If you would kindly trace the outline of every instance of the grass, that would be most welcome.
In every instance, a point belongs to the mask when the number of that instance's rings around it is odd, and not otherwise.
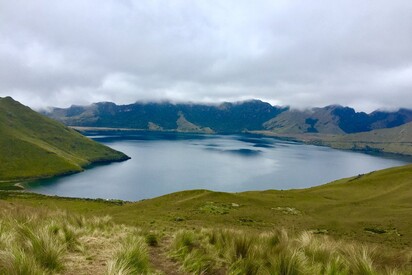
[[[82,171],[84,167],[94,162],[115,161],[124,160],[128,158],[124,154],[91,140],[85,137],[79,133],[57,122],[35,112],[29,108],[8,97],[9,98],[0,98],[0,164],[0,180],[7,183],[0,183],[0,186],[4,185],[9,186],[6,181],[11,181],[23,179],[48,177],[60,174],[67,174]]]
[[[299,216],[271,209],[274,201],[264,207],[272,216],[272,220],[291,218],[289,227],[277,226],[273,223],[269,225],[260,211],[265,204],[253,197],[258,194],[262,200],[269,192],[250,192],[239,194],[216,193],[207,191],[194,191],[178,193],[148,201],[120,204],[114,201],[70,199],[44,196],[19,192],[2,191],[0,219],[0,274],[71,274],[75,273],[118,274],[154,274],[156,267],[150,264],[149,250],[164,251],[180,266],[181,271],[199,274],[410,274],[412,267],[412,251],[409,246],[397,248],[397,242],[391,243],[392,236],[385,233],[375,234],[367,233],[364,226],[361,231],[373,240],[360,235],[347,235],[348,230],[356,230],[356,227],[344,227],[339,235],[327,224],[329,231],[302,229],[306,223],[299,223],[299,219],[307,219],[307,209]],[[145,216],[151,223],[138,220],[134,212],[130,213],[128,222],[116,215],[148,203],[158,206],[159,200],[171,197],[179,206],[179,215],[183,214],[182,201],[192,206],[184,211],[190,214],[192,209],[197,209],[204,220],[199,220],[193,215],[186,215],[186,221],[176,222],[173,218],[177,209],[169,208],[162,214],[172,211],[168,217],[154,217],[150,211]],[[219,211],[205,212],[202,207],[210,204],[211,198],[218,205],[236,205],[223,214]],[[335,182],[323,187],[312,188],[305,191],[310,194],[319,192],[323,195],[331,187],[336,195],[343,182]],[[383,201],[384,193],[375,185],[374,192]],[[254,221],[246,224],[237,218],[248,216]],[[292,198],[294,193],[282,192],[282,196]],[[355,184],[354,180],[346,179],[346,184]],[[356,180],[371,180],[366,175]],[[366,196],[367,201],[373,201],[371,196]],[[164,257],[155,253],[151,257]],[[116,214],[111,217],[106,215],[111,212]],[[383,245],[374,244],[383,240]],[[387,170],[379,173],[390,174]],[[405,236],[395,236],[401,240]],[[255,215],[250,212],[254,207]],[[397,224],[394,218],[391,223]],[[144,211],[152,207],[144,207]]]
[[[274,190],[237,193],[227,193],[198,190],[179,192],[140,202],[128,202],[52,197],[17,191],[0,191],[0,268],[0,273],[12,274],[27,269],[42,273],[63,273],[75,270],[87,270],[93,274],[97,262],[107,263],[97,273],[151,273],[155,268],[146,262],[150,251],[165,251],[187,271],[206,274],[410,274],[412,270],[412,220],[408,218],[412,213],[412,164],[340,180],[321,186],[299,190]],[[39,255],[35,255],[33,247],[45,247]],[[138,267],[132,265],[142,259]]]
[[[121,274],[125,275],[130,274],[147,274],[149,270],[149,264],[148,257],[147,246],[143,237],[130,236],[123,242],[118,250],[115,255],[114,259],[108,264],[108,268],[107,273],[109,275]]]
[[[112,201],[49,197],[35,194],[7,191],[0,191],[0,199],[11,202],[20,203],[34,207],[45,206],[54,209],[63,209],[89,217],[107,215],[113,217],[113,222],[139,227],[149,232],[154,229],[161,231],[174,231],[181,229],[209,227],[243,229],[253,232],[275,228],[287,228],[291,231],[309,231],[351,241],[371,243],[397,250],[412,248],[412,220],[407,218],[411,216],[412,202],[412,165],[383,170],[337,181],[322,186],[299,190],[274,190],[237,193],[226,193],[203,190],[194,190],[175,193],[152,199],[131,203]]]
[[[106,274],[147,274],[149,270],[147,247],[144,237],[138,229],[114,224],[109,216],[87,218],[83,216],[70,214],[62,211],[51,210],[44,208],[34,208],[18,204],[1,203],[0,223],[0,274],[60,274],[93,273],[92,269],[99,274],[103,274],[106,267]],[[100,262],[106,263],[103,267]],[[121,247],[115,246],[120,243]],[[128,269],[129,273],[125,273]]]
[[[151,233],[150,233],[146,235],[145,240],[147,245],[152,246],[158,246],[158,238],[155,234]]]
[[[242,230],[183,230],[176,233],[171,246],[171,256],[182,264],[184,271],[199,274],[214,274],[218,273],[225,274],[409,274],[411,261],[411,255],[403,257],[401,262],[396,256],[389,255],[383,250],[378,250],[374,247],[335,240],[325,236],[317,236],[309,232],[303,232],[295,236],[291,236],[284,230],[278,230],[252,234],[247,234]],[[381,260],[385,258],[396,257],[392,261],[392,265],[382,265]]]

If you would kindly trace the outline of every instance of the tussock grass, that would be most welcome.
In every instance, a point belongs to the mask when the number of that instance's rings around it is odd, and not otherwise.
[[[147,234],[145,238],[146,242],[147,245],[152,246],[158,246],[158,237],[157,235],[153,233],[148,233],[150,234]]]
[[[61,270],[63,265],[62,262],[62,257],[65,247],[65,243],[56,236],[51,233],[46,226],[39,226],[33,223],[29,223],[26,225],[17,225],[17,243],[20,243],[24,250],[27,254],[32,256],[39,265],[43,268],[47,270]]]
[[[210,241],[207,235],[200,231],[181,230],[177,232],[171,245],[171,257],[176,260],[182,262],[183,266],[186,271],[193,272],[197,274],[216,274],[220,264],[219,256]]]
[[[398,265],[379,264],[383,258],[394,257],[373,247],[355,243],[336,241],[326,236],[315,235],[309,232],[304,232],[296,236],[292,236],[285,230],[276,230],[259,234],[247,232],[240,230],[208,230],[204,229],[195,231],[191,230],[182,230],[176,233],[172,242],[170,256],[180,262],[185,271],[201,274],[214,274],[218,271],[223,274],[283,274],[287,275],[314,274],[410,274],[410,257],[403,257],[402,261],[398,258]]]
[[[149,263],[148,256],[147,247],[145,239],[141,236],[128,236],[124,241],[121,246],[115,254],[114,259],[109,262],[108,266],[107,275],[116,275],[120,274],[124,275],[141,274],[147,274],[149,270]]]
[[[60,211],[53,211],[42,208],[32,208],[16,204],[4,204],[0,202],[0,274],[63,274],[72,267],[66,266],[69,253],[73,257],[83,257],[86,266],[89,255],[96,255],[100,251],[86,251],[85,241],[92,240],[100,240],[100,246],[105,246],[109,258],[107,261],[109,274],[147,274],[149,265],[146,241],[141,231],[135,228],[114,224],[109,216],[88,218],[70,214]],[[123,245],[117,249],[112,247],[112,242],[108,242],[114,238]]]

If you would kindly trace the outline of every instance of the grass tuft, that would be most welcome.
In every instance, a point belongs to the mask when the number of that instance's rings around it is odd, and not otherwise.
[[[152,233],[147,234],[145,240],[147,245],[152,246],[158,246],[158,239],[156,235]]]
[[[149,265],[147,247],[145,240],[143,237],[130,236],[123,242],[120,248],[116,253],[113,260],[109,262],[108,266],[107,275],[122,274],[147,274],[149,270]]]
[[[23,243],[24,250],[33,255],[39,265],[43,267],[48,270],[55,270],[57,271],[62,269],[62,256],[64,251],[64,247],[57,239],[54,235],[50,234],[47,228],[42,227],[40,228],[35,228],[25,225],[19,225],[17,229],[21,239],[21,243]]]

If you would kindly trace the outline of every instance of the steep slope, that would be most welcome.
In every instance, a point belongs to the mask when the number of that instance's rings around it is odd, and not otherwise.
[[[323,108],[314,108],[310,110],[301,111],[295,110],[290,110],[282,113],[276,117],[264,123],[263,126],[267,129],[276,133],[283,134],[317,133],[334,134],[343,134],[344,132],[339,126],[339,118],[333,115],[334,106],[330,106]]]
[[[0,99],[0,180],[10,180],[28,178],[46,177],[54,175],[81,171],[86,166],[94,162],[120,161],[129,158],[122,153],[95,142],[91,140],[55,121],[41,115],[9,97]]]

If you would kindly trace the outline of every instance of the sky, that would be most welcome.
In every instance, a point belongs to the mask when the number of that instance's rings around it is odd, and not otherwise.
[[[136,0],[76,0],[66,1],[44,0],[0,0],[0,97],[10,96],[35,109],[50,106],[67,107],[73,104],[82,105],[103,101],[125,104],[141,101],[203,102],[211,103],[260,99],[275,105],[288,105],[294,108],[320,107],[332,104],[351,106],[360,111],[369,112],[376,109],[412,108],[412,0],[375,0],[307,1],[260,0],[252,1],[234,0],[176,1]]]

